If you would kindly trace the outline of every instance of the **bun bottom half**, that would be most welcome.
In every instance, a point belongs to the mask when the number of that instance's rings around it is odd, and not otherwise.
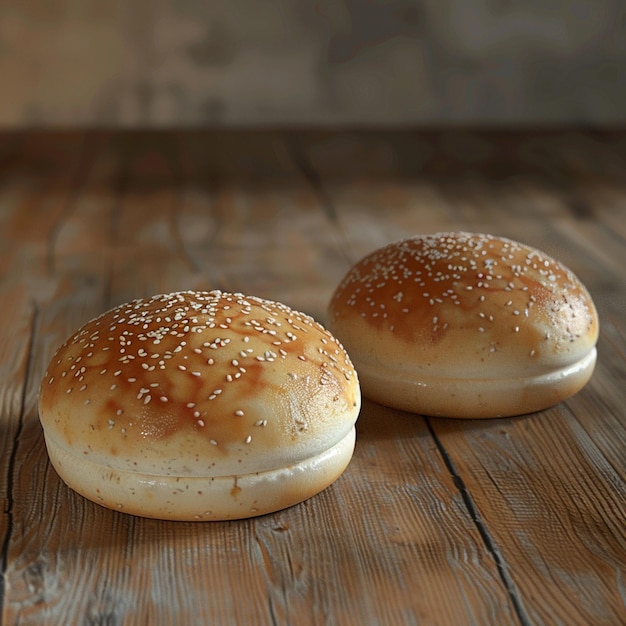
[[[424,373],[405,378],[398,372],[378,365],[374,366],[356,362],[363,395],[371,400],[392,408],[434,417],[466,418],[490,418],[507,417],[535,412],[555,405],[578,392],[589,380],[595,368],[597,352],[594,347],[584,358],[574,364],[532,377],[487,380],[475,379],[430,377]]]
[[[141,517],[178,521],[212,521],[242,519],[271,513],[299,503],[319,493],[332,483],[343,473],[351,459],[355,445],[356,431],[354,426],[343,439],[329,449],[315,456],[286,467],[263,472],[226,476],[180,476],[154,475],[117,469],[95,463],[70,453],[46,436],[45,442],[52,465],[60,477],[70,488],[90,500],[105,507]]]

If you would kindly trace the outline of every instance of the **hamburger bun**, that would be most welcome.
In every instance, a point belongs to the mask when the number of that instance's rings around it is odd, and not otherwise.
[[[599,326],[595,306],[587,290],[569,269],[538,250],[505,238],[484,234],[450,232],[418,236],[395,242],[371,253],[353,266],[341,282],[330,300],[328,329],[344,344],[358,372],[363,395],[386,406],[425,415],[464,418],[488,418],[523,414],[544,409],[576,393],[587,383],[594,369]]]
[[[61,478],[75,491],[106,507],[140,516],[174,520],[225,520],[261,515],[296,504],[323,490],[341,475],[351,459],[355,441],[355,425],[361,402],[358,379],[348,356],[335,338],[312,318],[278,303],[239,294],[188,291],[139,299],[117,307],[84,325],[57,350],[42,381],[39,398],[39,414],[50,459]]]

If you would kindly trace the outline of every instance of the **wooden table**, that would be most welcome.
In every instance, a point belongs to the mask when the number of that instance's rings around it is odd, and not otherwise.
[[[0,485],[3,508],[0,523],[2,578],[0,597],[3,624],[218,624],[310,624],[575,625],[626,624],[626,285],[626,132],[302,131],[233,132],[8,132],[0,135]],[[351,263],[382,244],[414,233],[455,229],[491,232],[524,241],[564,261],[590,289],[601,315],[598,365],[592,380],[578,395],[548,410],[516,418],[476,421],[428,418],[392,410],[364,401],[353,460],[339,481],[309,501],[272,515],[235,522],[177,523],[137,518],[99,507],[68,490],[48,463],[37,413],[38,386],[52,353],[78,326],[110,307],[136,297],[177,290],[219,288],[280,300],[325,322],[328,297]]]

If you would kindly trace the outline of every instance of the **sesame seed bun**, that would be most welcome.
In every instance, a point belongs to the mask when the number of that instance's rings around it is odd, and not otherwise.
[[[361,406],[358,378],[345,351],[331,334],[311,318],[282,304],[239,294],[214,291],[173,293],[123,304],[84,325],[56,352],[41,384],[38,410],[50,459],[61,478],[78,493],[106,507],[141,516],[177,520],[210,520],[243,518],[275,511],[305,500],[327,487],[343,472],[351,458],[355,440],[355,423]]]
[[[427,415],[466,418],[485,418],[523,414],[547,408],[576,393],[587,383],[595,367],[598,318],[594,304],[587,290],[570,270],[540,251],[505,238],[482,234],[454,232],[418,236],[392,243],[366,256],[351,268],[334,293],[330,302],[328,327],[347,349],[358,371],[363,394],[373,400],[395,408]]]

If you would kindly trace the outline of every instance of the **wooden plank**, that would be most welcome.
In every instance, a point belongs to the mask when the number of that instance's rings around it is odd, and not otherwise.
[[[9,306],[0,307],[0,366],[0,377],[3,382],[0,391],[0,499],[2,505],[2,513],[0,517],[0,561],[3,568],[6,562],[8,536],[12,529],[13,515],[13,496],[11,484],[16,468],[16,452],[24,418],[24,392],[29,364],[36,313],[33,303],[26,289],[14,282],[10,284],[0,286],[0,297],[3,302],[11,302]]]
[[[555,165],[544,178],[516,179],[509,189],[494,188],[482,180],[470,187],[461,185],[450,198],[476,214],[474,230],[491,230],[526,241],[561,259],[579,275],[590,289],[599,308],[602,321],[599,371],[585,390],[553,411],[562,418],[557,421],[551,415],[534,429],[517,422],[502,426],[502,438],[495,437],[491,427],[482,428],[480,438],[458,426],[433,421],[433,428],[467,488],[496,545],[506,546],[503,552],[524,609],[532,623],[609,624],[624,618],[624,600],[620,582],[626,557],[623,534],[623,497],[626,462],[623,452],[626,445],[621,419],[624,399],[618,372],[623,371],[624,343],[608,345],[604,325],[608,317],[620,315],[623,284],[624,243],[596,221],[582,217],[571,209],[585,204],[594,215],[593,195],[602,185],[596,180],[592,187],[572,171],[553,182],[559,164],[555,156]],[[520,465],[502,467],[502,459],[513,455],[505,443],[514,441]],[[478,477],[474,465],[468,465],[471,451],[483,469]]]
[[[356,457],[349,471],[326,492],[302,505],[271,516],[240,522],[205,525],[164,523],[125,516],[94,505],[68,490],[49,467],[36,416],[36,385],[51,354],[54,342],[111,303],[182,283],[205,284],[204,272],[214,265],[222,269],[225,285],[259,289],[266,297],[279,297],[314,312],[325,305],[321,292],[329,287],[327,268],[341,257],[329,220],[304,180],[267,186],[231,179],[226,188],[235,202],[216,208],[214,187],[194,185],[192,194],[183,167],[180,179],[161,145],[152,145],[149,137],[143,145],[134,144],[130,156],[125,145],[114,140],[97,145],[92,165],[71,207],[57,218],[51,261],[55,290],[43,303],[32,356],[33,370],[26,397],[24,427],[19,442],[13,488],[14,527],[10,538],[4,616],[7,622],[60,623],[85,620],[135,623],[139,621],[268,623],[357,623],[415,620],[420,614],[443,623],[484,622],[496,616],[501,624],[514,624],[518,620],[489,551],[485,548],[421,420],[407,419],[370,404],[363,414]],[[178,220],[179,236],[172,237],[172,218]]]
[[[361,600],[365,605],[358,623],[419,623],[420,619],[443,624],[499,623],[518,623],[519,617],[498,572],[492,553],[484,545],[422,418],[392,410],[366,400],[358,425],[357,452],[350,471],[343,476],[349,487],[340,491],[340,510],[348,512],[345,531],[339,537],[352,536],[364,557],[361,588],[365,590]],[[353,602],[359,593],[352,568],[346,568],[346,585],[353,584]],[[346,614],[346,623],[350,623],[350,614]]]
[[[248,152],[237,142],[227,151],[228,157],[224,163],[225,173],[216,177],[212,151],[218,142],[202,137],[183,135],[181,151],[185,183],[183,201],[177,213],[177,220],[187,253],[194,264],[201,284],[281,301],[318,319],[324,316],[330,285],[338,279],[344,262],[340,239],[314,193],[290,156],[291,147],[278,135],[253,133],[248,139]]]
[[[82,143],[79,136],[67,137],[59,151],[52,150],[52,143],[43,137],[40,151],[33,137],[20,133],[7,137],[2,143],[4,150],[2,156],[4,166],[0,172],[0,279],[0,375],[0,486],[0,498],[3,505],[0,517],[0,559],[3,571],[9,558],[11,535],[18,524],[19,512],[16,502],[12,482],[21,465],[19,452],[24,428],[28,420],[27,409],[28,386],[34,385],[31,378],[34,332],[38,317],[38,298],[50,291],[47,273],[47,237],[56,215],[62,212],[72,183],[76,175],[76,166]],[[4,591],[5,579],[0,586]]]
[[[489,147],[489,135],[463,139],[479,155],[460,163],[453,152],[446,167],[445,136],[434,135],[432,153],[413,174],[404,177],[384,174],[374,180],[365,167],[362,174],[353,160],[349,175],[340,175],[326,162],[313,162],[312,168],[319,167],[322,184],[355,251],[364,254],[387,242],[420,232],[450,229],[501,234],[533,245],[564,261],[581,277],[596,299],[602,321],[599,365],[594,379],[580,394],[553,409],[518,419],[475,422],[429,419],[430,427],[475,516],[487,542],[501,558],[522,617],[527,623],[609,624],[625,618],[626,610],[621,584],[626,556],[623,530],[626,465],[626,435],[623,428],[624,337],[622,330],[624,293],[623,272],[626,248],[622,237],[608,228],[612,222],[597,221],[593,192],[607,184],[615,194],[617,187],[594,162],[587,177],[580,176],[586,162],[580,145],[589,146],[577,136],[556,134],[514,145],[515,153],[499,165],[493,160],[508,143],[498,136]],[[398,170],[410,171],[401,163],[412,157],[402,137],[400,149],[389,160],[399,162]],[[613,205],[614,221],[626,222],[626,193]],[[579,146],[573,164],[564,156],[563,147]],[[369,151],[375,138],[367,137],[361,149]],[[590,210],[582,216],[577,201],[584,201]],[[355,139],[350,148],[355,155],[360,151]],[[388,148],[391,140],[383,135],[381,140]],[[438,198],[438,203],[424,201],[425,197]],[[598,147],[587,158],[597,158]],[[537,153],[545,160],[532,161]]]
[[[90,272],[89,252],[79,248],[83,263],[67,265],[63,262],[66,224],[72,222],[75,198],[83,183],[81,166],[86,156],[85,147],[80,136],[44,136],[41,153],[37,153],[36,146],[29,146],[41,166],[34,168],[30,163],[16,169],[11,181],[25,180],[15,203],[9,203],[9,209],[20,212],[15,220],[9,220],[11,237],[17,236],[15,262],[21,269],[16,275],[37,314],[36,323],[31,326],[29,338],[17,337],[22,343],[28,341],[30,367],[25,385],[20,427],[13,453],[13,470],[8,478],[11,482],[10,534],[6,541],[5,588],[3,618],[8,623],[29,622],[33,609],[41,616],[54,614],[53,608],[45,603],[56,604],[59,600],[58,581],[45,576],[59,558],[58,550],[47,551],[41,539],[49,533],[51,520],[63,520],[67,509],[59,495],[63,490],[56,475],[49,465],[37,413],[37,397],[39,384],[45,368],[55,349],[80,324],[99,312],[100,302],[94,303],[94,282],[84,279]],[[74,158],[63,162],[63,168],[74,169],[74,175],[60,177],[58,155],[67,154],[74,145]],[[81,522],[62,530],[66,537],[75,536]]]
[[[0,213],[0,269],[10,275],[19,274],[28,269],[26,280],[46,275],[48,258],[40,252],[48,249],[47,240],[53,233],[54,225],[67,208],[69,195],[80,175],[80,156],[84,141],[82,134],[65,134],[43,135],[39,140],[29,134],[13,138],[11,155],[6,157],[6,164],[0,173],[0,187],[2,191],[3,209]]]
[[[370,624],[381,623],[606,624],[624,621],[626,441],[622,415],[625,346],[622,231],[611,227],[625,216],[617,172],[624,151],[619,143],[573,134],[495,137],[488,133],[235,133],[206,132],[25,135],[16,140],[17,154],[3,153],[7,169],[0,171],[0,195],[11,211],[0,211],[0,266],[20,279],[0,282],[1,296],[14,298],[17,308],[0,311],[0,329],[16,328],[0,348],[2,431],[0,485],[9,514],[0,517],[5,549],[2,619],[7,623],[167,623]],[[566,260],[596,294],[602,318],[601,357],[595,376],[583,392],[555,408],[522,418],[477,422],[425,419],[364,402],[354,459],[342,477],[320,496],[276,514],[239,522],[202,524],[170,523],[131,517],[93,505],[66,488],[49,465],[36,412],[37,386],[54,348],[80,324],[114,304],[158,291],[219,287],[281,300],[322,320],[330,293],[352,261],[385,242],[411,233],[455,228],[491,230],[526,240]],[[584,154],[609,162],[609,177],[598,165],[568,184],[572,172],[585,173]],[[573,211],[571,200],[584,196],[590,211]],[[609,189],[596,204],[594,190]]]
[[[433,428],[459,474],[495,544],[500,547],[530,623],[543,624],[618,624],[626,616],[622,583],[623,569],[626,562],[626,535],[624,528],[626,489],[623,460],[618,472],[591,438],[576,424],[566,404],[531,416],[488,424],[432,419]]]

